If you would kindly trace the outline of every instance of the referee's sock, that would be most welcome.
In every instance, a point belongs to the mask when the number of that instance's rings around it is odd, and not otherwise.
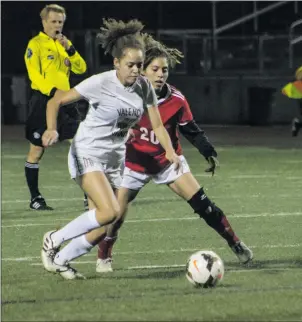
[[[31,163],[26,161],[25,164],[25,174],[28,187],[30,191],[31,196],[31,200],[32,199],[40,195],[39,189],[38,188],[39,168],[39,164],[37,163]]]

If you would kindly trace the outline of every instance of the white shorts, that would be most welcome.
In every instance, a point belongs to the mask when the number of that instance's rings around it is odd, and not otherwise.
[[[70,175],[73,180],[87,173],[98,171],[103,172],[106,176],[112,187],[119,188],[122,180],[121,175],[121,164],[117,162],[116,164],[107,164],[103,162],[97,157],[90,155],[85,154],[85,156],[78,153],[76,154],[72,153],[70,148],[68,155],[68,166]]]
[[[177,173],[174,167],[176,165],[172,164],[157,174],[155,175],[150,175],[134,171],[127,167],[124,168],[122,180],[121,187],[127,188],[133,190],[139,190],[142,188],[152,179],[155,184],[169,184],[173,182],[185,173],[189,173],[190,169],[188,164],[184,156],[180,156],[182,163],[182,172]]]

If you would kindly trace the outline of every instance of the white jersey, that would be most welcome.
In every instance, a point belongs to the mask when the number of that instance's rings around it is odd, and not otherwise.
[[[134,124],[138,122],[146,109],[152,106],[157,106],[157,99],[153,88],[150,82],[146,78],[139,76],[136,82],[131,87],[126,87],[118,80],[115,69],[114,70],[92,76],[74,87],[76,91],[84,97],[89,103],[89,109],[85,120],[81,123],[73,140],[71,150],[75,153],[92,155],[97,157],[103,162],[107,163],[116,158],[122,158],[125,152],[125,143],[128,131]]]

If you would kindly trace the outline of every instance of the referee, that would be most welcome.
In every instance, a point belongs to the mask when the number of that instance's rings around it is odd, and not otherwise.
[[[302,119],[297,117],[295,117],[292,121],[292,136],[297,136],[299,132],[302,127]],[[296,80],[301,82],[301,90],[302,88],[302,66],[297,69],[295,74]],[[302,97],[299,100],[299,104],[300,116],[302,116]],[[302,94],[300,95],[302,96]]]
[[[32,94],[29,103],[30,110],[25,129],[26,134],[26,138],[30,143],[29,151],[25,165],[25,174],[29,190],[31,195],[30,208],[36,210],[53,210],[53,208],[47,205],[38,188],[39,168],[39,162],[43,156],[44,150],[41,139],[42,136],[47,127],[46,122],[46,108],[47,102],[57,91],[66,91],[70,89],[69,76],[71,71],[76,74],[83,74],[86,70],[86,64],[84,60],[76,50],[70,41],[61,33],[66,19],[66,13],[64,8],[56,4],[52,4],[44,7],[40,14],[42,21],[43,31],[29,41],[25,54],[25,62],[31,84]],[[79,121],[70,117],[63,109],[58,118],[58,125],[59,139],[62,140],[72,139],[76,132]]]

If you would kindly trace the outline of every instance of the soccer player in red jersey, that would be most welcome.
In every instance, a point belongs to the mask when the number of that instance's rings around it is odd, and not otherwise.
[[[155,136],[147,116],[143,116],[139,123],[132,130],[132,137],[127,144],[125,164],[122,183],[119,192],[119,199],[122,203],[123,214],[117,222],[107,230],[107,235],[99,244],[98,257],[96,271],[101,272],[111,271],[113,245],[117,239],[117,232],[124,221],[127,210],[127,204],[134,199],[142,188],[151,180],[158,184],[165,184],[174,192],[185,200],[205,222],[223,237],[242,263],[248,263],[253,257],[253,253],[236,235],[222,210],[209,199],[191,172],[188,163],[183,155],[179,139],[179,131],[203,155],[210,164],[210,168],[205,171],[214,173],[217,164],[217,153],[203,131],[195,122],[188,103],[184,95],[178,90],[166,82],[169,74],[169,69],[174,67],[182,56],[178,50],[167,48],[146,34],[145,38],[146,52],[144,67],[144,74],[151,82],[158,97],[159,110],[163,123],[169,134],[175,151],[180,157],[183,163],[183,172],[178,174],[165,158],[164,151]]]
[[[179,132],[187,138],[209,162],[210,166],[206,171],[214,173],[215,169],[218,164],[216,151],[206,136],[204,132],[194,121],[188,102],[182,93],[172,86],[166,83],[170,68],[174,67],[182,56],[178,50],[168,48],[156,41],[150,36],[144,35],[146,50],[144,68],[144,74],[151,82],[158,97],[158,107],[164,125],[170,136],[173,147],[182,160],[182,172],[177,172],[165,157],[165,152],[154,134],[147,115],[143,115],[140,121],[132,130],[132,135],[127,144],[125,162],[122,183],[117,192],[117,198],[121,208],[121,213],[118,219],[111,225],[94,230],[86,234],[85,239],[92,245],[99,243],[98,258],[96,268],[96,272],[112,272],[112,248],[117,239],[118,231],[125,219],[129,203],[134,199],[142,188],[151,180],[158,184],[166,184],[169,188],[186,201],[198,215],[226,241],[241,263],[248,263],[253,257],[252,251],[237,237],[223,211],[211,201],[190,171],[189,165],[182,153],[182,149],[179,140]],[[71,241],[63,250],[65,260],[69,261],[88,252],[81,236]]]

